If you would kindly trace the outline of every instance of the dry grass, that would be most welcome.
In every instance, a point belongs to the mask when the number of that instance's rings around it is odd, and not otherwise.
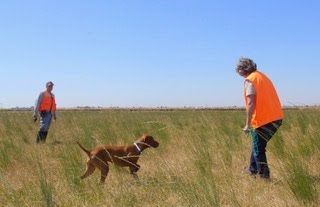
[[[267,153],[272,175],[270,182],[252,178],[243,174],[243,168],[248,162],[251,142],[250,138],[245,138],[241,131],[244,120],[244,111],[231,110],[217,111],[195,111],[189,110],[177,111],[64,111],[59,113],[58,121],[52,125],[48,138],[47,144],[39,145],[34,144],[38,126],[32,123],[31,112],[0,111],[0,206],[320,206],[320,143],[320,111],[316,109],[286,111],[286,117],[280,130],[270,141]],[[128,145],[143,133],[152,134],[160,143],[160,148],[144,150],[139,162],[141,168],[138,173],[141,180],[137,182],[130,176],[127,169],[111,166],[105,186],[98,186],[100,176],[98,171],[84,181],[78,178],[85,171],[86,156],[74,142],[79,141],[89,149],[103,144],[116,145]]]

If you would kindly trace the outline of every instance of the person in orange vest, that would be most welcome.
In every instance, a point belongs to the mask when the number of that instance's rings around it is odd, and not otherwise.
[[[240,58],[235,71],[241,76],[245,78],[244,85],[244,96],[246,107],[246,122],[243,130],[246,134],[251,133],[253,141],[249,167],[245,172],[251,175],[257,175],[261,178],[270,178],[270,168],[269,170],[266,154],[266,148],[268,142],[276,132],[282,124],[282,120],[284,116],[280,101],[272,81],[263,73],[257,70],[257,65],[250,58]]]
[[[40,114],[40,126],[36,139],[36,143],[43,142],[43,144],[46,140],[48,133],[48,132],[52,118],[54,118],[55,121],[56,119],[56,106],[55,97],[53,93],[52,92],[54,84],[50,81],[46,83],[46,90],[40,93],[36,102],[34,109],[33,119],[35,123],[36,122],[38,118],[39,112]]]

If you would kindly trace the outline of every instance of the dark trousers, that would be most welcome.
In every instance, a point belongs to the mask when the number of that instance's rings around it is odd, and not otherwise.
[[[252,173],[257,174],[261,177],[265,178],[269,178],[270,176],[270,172],[267,161],[266,153],[266,149],[268,141],[269,141],[276,132],[281,125],[282,124],[282,120],[279,120],[272,122],[262,126],[254,130],[251,131],[253,140],[252,149],[250,160],[250,165],[249,169]]]

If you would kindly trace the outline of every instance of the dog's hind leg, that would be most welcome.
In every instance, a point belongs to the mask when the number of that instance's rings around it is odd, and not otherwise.
[[[96,167],[91,164],[90,161],[90,159],[87,163],[87,167],[86,172],[79,178],[83,179],[89,176],[94,172]]]
[[[104,184],[109,171],[109,165],[105,165],[100,169],[101,171],[101,175],[100,184]]]

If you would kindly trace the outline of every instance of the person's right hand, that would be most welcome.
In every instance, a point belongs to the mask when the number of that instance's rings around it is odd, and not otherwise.
[[[37,117],[33,117],[33,121],[36,122],[37,121]]]
[[[242,129],[246,135],[247,134],[249,133],[250,126],[248,125],[247,125]]]

